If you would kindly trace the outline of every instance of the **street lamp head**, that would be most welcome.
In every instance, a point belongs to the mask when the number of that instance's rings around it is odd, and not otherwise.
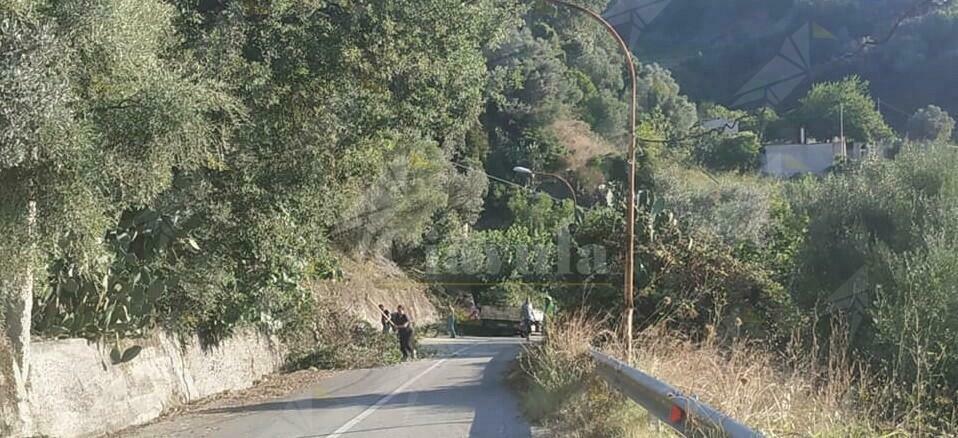
[[[533,175],[535,173],[530,169],[526,168],[526,167],[517,166],[513,168],[513,171],[517,173],[529,175]]]

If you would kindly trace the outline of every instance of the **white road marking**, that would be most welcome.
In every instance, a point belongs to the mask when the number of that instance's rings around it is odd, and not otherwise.
[[[448,360],[450,358],[445,358],[438,361],[425,370],[391,392],[372,405],[329,435],[325,438],[339,438],[372,414],[382,406],[389,402],[395,396],[406,389],[418,380]],[[478,345],[478,343],[461,348],[452,353],[450,357],[455,357],[465,351]]]

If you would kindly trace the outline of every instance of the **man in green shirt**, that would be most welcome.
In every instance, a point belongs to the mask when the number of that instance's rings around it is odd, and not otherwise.
[[[546,334],[548,330],[548,323],[553,317],[557,311],[557,307],[552,297],[548,295],[545,295],[545,302],[546,302],[543,313],[543,334]]]

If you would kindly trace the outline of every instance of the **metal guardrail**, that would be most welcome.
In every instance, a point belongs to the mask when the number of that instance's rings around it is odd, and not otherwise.
[[[597,371],[610,385],[630,398],[660,420],[685,437],[721,437],[740,438],[763,437],[761,433],[757,432],[703,403],[684,395],[678,389],[592,348],[591,353],[597,365]]]

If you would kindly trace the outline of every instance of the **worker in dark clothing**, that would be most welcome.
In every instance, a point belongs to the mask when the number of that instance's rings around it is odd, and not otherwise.
[[[388,311],[382,303],[378,307],[380,312],[380,316],[382,327],[383,333],[389,333],[392,327],[391,322],[389,309]]]
[[[408,360],[411,355],[415,359],[415,353],[412,347],[413,330],[409,316],[404,312],[404,308],[401,304],[392,315],[392,321],[397,329],[400,348],[403,356],[403,360]]]

